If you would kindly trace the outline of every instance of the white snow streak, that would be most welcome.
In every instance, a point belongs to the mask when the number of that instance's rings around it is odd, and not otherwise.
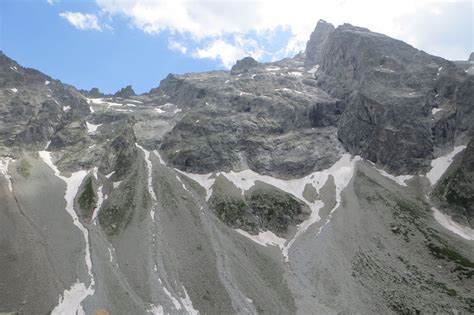
[[[275,71],[281,70],[280,69],[280,67],[269,67],[265,68],[265,70],[270,72]]]
[[[16,88],[12,88],[10,89],[13,93],[17,93],[18,91],[18,89]]]
[[[142,150],[145,156],[145,161],[147,166],[148,172],[148,190],[151,197],[154,203],[158,202],[157,201],[157,198],[153,188],[152,168],[152,164],[150,158],[150,151],[145,150],[141,145],[136,144],[137,147]],[[150,213],[153,223],[155,219],[155,217],[154,219],[155,211],[155,206],[153,203]]]
[[[381,175],[390,179],[394,181],[401,186],[407,186],[406,181],[407,181],[413,178],[413,175],[403,175],[395,176],[388,173],[383,170],[376,168],[375,168]]]
[[[85,283],[77,283],[72,286],[70,290],[65,291],[62,298],[59,298],[59,303],[52,312],[53,315],[60,314],[84,314],[81,304],[84,299],[88,296],[92,296],[94,293],[95,280],[92,271],[92,263],[90,249],[88,230],[81,223],[74,209],[74,200],[80,186],[88,172],[84,170],[72,173],[70,177],[63,177],[57,167],[53,164],[52,160],[51,153],[47,151],[39,151],[39,155],[44,162],[52,169],[55,175],[66,183],[66,191],[64,196],[66,203],[66,211],[69,213],[73,220],[73,224],[82,232],[86,244],[85,249],[85,261],[91,281],[90,286],[86,288]]]
[[[50,83],[50,81],[46,80],[45,83],[45,85],[49,85]]]
[[[288,72],[289,75],[295,76],[299,77],[302,76],[302,73],[297,71],[292,71],[294,72]]]
[[[438,112],[444,110],[440,108],[433,108],[432,111],[432,115],[434,115]]]
[[[247,232],[240,229],[235,229],[235,231],[244,236],[261,245],[265,247],[267,247],[267,245],[272,245],[280,247],[282,251],[285,247],[286,239],[276,236],[273,232],[269,231],[259,232],[259,234],[258,235],[254,235],[250,234]]]
[[[185,296],[184,298],[180,298],[184,308],[186,310],[188,314],[193,315],[197,315],[200,313],[195,309],[194,308],[192,302],[185,287],[183,285],[183,289]]]
[[[454,221],[453,221],[451,217],[441,212],[437,209],[433,207],[432,208],[432,212],[433,210],[434,217],[440,225],[441,225],[452,232],[468,240],[474,240],[474,230],[468,227],[462,225]]]
[[[93,212],[91,222],[95,221],[96,218],[103,202],[105,198],[104,196],[103,189],[103,185],[99,186],[97,192],[97,197],[98,199],[95,207]],[[94,176],[97,181],[98,179],[98,174],[97,176],[98,170],[98,169],[96,166],[94,169]]]
[[[12,158],[8,157],[1,157],[0,160],[0,173],[4,176],[7,181],[9,190],[11,192],[13,192],[12,183],[12,176],[8,173],[8,169],[9,165],[12,161],[15,161]]]
[[[179,301],[169,292],[165,286],[163,286],[163,288],[166,294],[171,300],[173,304],[176,309],[177,310],[181,310],[182,307]]]
[[[426,175],[432,186],[434,186],[441,177],[452,163],[454,158],[459,152],[463,151],[467,147],[465,145],[454,147],[452,152],[444,156],[432,160],[431,165],[431,169]]]

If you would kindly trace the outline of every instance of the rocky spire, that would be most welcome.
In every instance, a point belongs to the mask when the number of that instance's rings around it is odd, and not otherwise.
[[[319,63],[320,58],[321,56],[321,52],[328,39],[330,35],[334,32],[335,28],[332,24],[327,22],[323,20],[319,20],[306,45],[306,51],[305,49],[306,56],[305,67],[310,68]]]

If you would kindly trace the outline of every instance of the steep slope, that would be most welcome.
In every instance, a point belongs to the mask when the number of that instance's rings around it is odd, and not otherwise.
[[[17,312],[21,314],[101,314],[317,314],[358,313],[370,314],[473,313],[474,270],[471,186],[472,160],[473,78],[448,61],[431,56],[397,40],[350,25],[334,26],[320,21],[303,54],[272,63],[261,63],[246,57],[230,70],[167,76],[158,87],[138,97],[129,86],[110,97],[95,90],[81,93],[35,70],[25,69],[4,55],[0,55],[0,104],[2,127],[0,154],[0,270],[0,312]]]

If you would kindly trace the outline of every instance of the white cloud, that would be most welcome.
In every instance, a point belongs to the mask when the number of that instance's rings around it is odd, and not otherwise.
[[[245,56],[245,52],[242,47],[230,44],[221,39],[217,39],[210,44],[206,47],[196,49],[193,53],[193,57],[198,58],[209,58],[214,60],[219,59],[226,68],[230,68],[234,64],[236,60],[241,58]]]
[[[102,28],[99,23],[97,16],[94,14],[85,14],[78,12],[70,12],[69,11],[58,14],[65,19],[72,25],[76,28],[82,30],[95,30],[102,31]]]
[[[418,15],[428,12],[433,17],[429,24],[436,24],[438,18],[455,20],[456,16],[443,14],[443,4],[461,5],[472,4],[469,0],[420,0],[416,1],[408,0],[387,1],[373,0],[360,0],[356,1],[344,0],[331,1],[319,0],[294,0],[290,2],[283,0],[211,0],[96,0],[103,13],[113,16],[118,15],[126,17],[135,28],[150,34],[155,34],[167,31],[175,36],[183,36],[200,47],[192,53],[195,57],[218,58],[226,65],[231,63],[230,59],[251,53],[262,56],[266,56],[260,41],[256,44],[250,40],[249,33],[259,36],[280,30],[289,31],[292,35],[287,44],[279,53],[286,55],[293,55],[304,49],[306,42],[319,19],[323,19],[336,25],[348,23],[369,28],[374,31],[386,34],[409,42],[413,44],[420,43],[426,34],[412,23],[400,23],[407,19],[417,20]],[[446,46],[441,54],[445,57],[451,58],[452,47]],[[464,26],[467,33],[472,25],[468,24]],[[218,52],[218,47],[225,50]],[[428,46],[419,48],[427,50]]]
[[[182,43],[172,39],[170,39],[168,43],[168,48],[171,50],[181,52],[182,54],[186,54],[187,50],[187,47]]]
[[[60,1],[58,0],[46,0],[49,5],[54,5],[56,3]]]

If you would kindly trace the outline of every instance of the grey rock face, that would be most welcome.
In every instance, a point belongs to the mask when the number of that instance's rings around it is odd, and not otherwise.
[[[246,57],[242,59],[237,61],[235,65],[231,68],[231,74],[235,75],[245,73],[247,72],[252,68],[256,67],[260,64],[256,60],[251,57]]]
[[[132,86],[129,85],[127,86],[114,94],[115,97],[128,98],[135,96],[137,96],[136,95],[132,87]]]
[[[66,125],[89,114],[89,108],[83,96],[73,88],[63,84],[35,70],[22,67],[0,52],[0,119],[1,123],[0,132],[1,136],[0,145],[10,147],[18,145],[38,147],[43,147],[53,134]]]
[[[305,63],[305,68],[309,69],[316,65],[320,63],[322,51],[326,44],[328,39],[335,29],[333,25],[323,20],[319,20],[314,31],[312,33],[309,40],[306,45],[306,48],[305,52],[306,56]]]
[[[474,52],[470,52],[472,53],[469,55],[468,61],[470,62],[474,62]]]
[[[99,90],[99,89],[95,87],[90,90],[91,91],[84,90],[80,90],[80,93],[87,97],[92,98],[100,98],[108,96],[106,95]]]
[[[344,104],[341,118],[337,120],[339,138],[349,152],[360,155],[372,161],[385,166],[393,172],[403,173],[414,172],[425,167],[437,148],[452,145],[455,134],[466,134],[468,127],[464,124],[472,119],[471,106],[464,105],[459,96],[464,91],[471,91],[470,80],[450,62],[427,54],[414,48],[407,44],[384,35],[371,32],[367,29],[345,24],[332,31],[324,22],[318,32],[318,26],[307,45],[306,60],[318,59],[319,68],[316,74],[319,86]],[[431,115],[431,109],[443,107],[443,114]]]

